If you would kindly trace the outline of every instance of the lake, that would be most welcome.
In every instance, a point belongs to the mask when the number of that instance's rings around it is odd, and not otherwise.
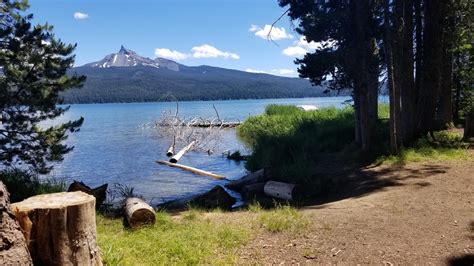
[[[203,176],[199,176],[174,168],[156,164],[156,160],[166,160],[166,152],[172,140],[164,137],[155,128],[148,126],[142,126],[157,120],[165,110],[175,110],[177,103],[167,102],[150,103],[79,104],[72,105],[70,110],[59,119],[63,121],[83,117],[85,121],[79,132],[70,135],[67,143],[75,147],[73,151],[66,155],[64,161],[56,166],[51,175],[69,181],[76,180],[81,181],[92,187],[98,186],[104,183],[109,183],[109,188],[113,188],[113,184],[118,183],[133,187],[135,192],[155,204],[208,190],[217,184],[221,184],[225,182]],[[215,117],[215,112],[212,105],[218,110],[220,117],[227,121],[244,120],[249,116],[261,114],[268,104],[314,105],[321,107],[335,106],[340,108],[349,97],[328,97],[322,98],[243,100],[213,101],[192,101],[179,103],[179,115],[187,117]],[[180,163],[224,175],[230,179],[237,179],[245,174],[244,164],[228,160],[221,154],[225,150],[246,150],[236,137],[235,129],[227,129],[223,132],[221,144],[212,155],[201,152],[190,152],[181,159]]]

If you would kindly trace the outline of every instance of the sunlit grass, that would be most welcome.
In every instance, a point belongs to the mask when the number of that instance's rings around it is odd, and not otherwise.
[[[303,216],[301,212],[290,206],[286,205],[278,205],[274,208],[269,210],[262,210],[257,207],[253,207],[252,211],[257,212],[258,210],[259,214],[257,220],[258,225],[268,231],[273,233],[282,232],[300,232],[308,227],[309,222],[306,217]]]
[[[462,134],[458,132],[454,132],[446,130],[446,131],[435,132],[435,140],[430,140],[426,138],[423,138],[417,141],[413,146],[402,150],[399,155],[394,155],[382,157],[378,160],[385,163],[399,164],[403,164],[411,162],[439,162],[443,161],[466,160],[470,159],[469,150],[468,145],[462,141]]]
[[[220,264],[233,264],[236,260],[235,251],[249,240],[250,232],[249,227],[224,223],[217,223],[205,218],[203,214],[196,210],[183,213],[180,219],[173,218],[168,214],[160,212],[156,214],[156,225],[136,230],[124,229],[121,219],[109,219],[102,216],[97,217],[98,240],[102,253],[103,259],[107,265],[173,265]]]

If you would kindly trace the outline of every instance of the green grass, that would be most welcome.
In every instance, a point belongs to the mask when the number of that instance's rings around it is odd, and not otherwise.
[[[234,252],[249,240],[250,234],[250,227],[214,222],[204,217],[204,214],[196,210],[192,210],[182,214],[181,218],[173,218],[168,214],[161,212],[156,214],[156,225],[136,230],[124,229],[122,220],[105,218],[101,216],[97,217],[98,242],[102,252],[103,259],[107,265],[186,265],[209,264],[234,264],[237,258]]]
[[[274,179],[282,181],[291,181],[301,183],[306,182],[312,171],[311,164],[317,160],[320,154],[342,150],[353,143],[354,121],[353,109],[349,108],[342,109],[330,108],[307,112],[299,110],[293,106],[278,106],[272,105],[266,108],[266,114],[249,118],[236,130],[240,139],[253,150],[252,155],[247,158],[246,167],[253,171],[268,166],[272,166],[272,172]]]
[[[462,141],[462,133],[447,131],[434,132],[435,140],[431,140],[427,138],[421,138],[411,147],[405,148],[397,155],[381,156],[378,160],[383,163],[404,164],[411,162],[435,162],[459,160],[468,160],[470,157],[468,151],[468,145]]]
[[[389,129],[389,104],[380,104],[378,111],[379,118],[374,142],[377,146],[369,153],[363,153],[354,142],[354,108],[348,107],[342,109],[328,108],[306,112],[293,106],[275,105],[268,106],[264,114],[248,118],[237,130],[238,137],[253,151],[246,161],[246,168],[253,171],[266,167],[272,167],[272,179],[279,181],[300,184],[310,192],[311,196],[324,192],[336,190],[339,182],[333,179],[331,175],[315,175],[315,172],[325,166],[326,162],[335,160],[345,165],[356,165],[383,162],[390,162],[403,163],[425,161],[437,161],[466,159],[468,155],[466,144],[462,142],[462,138],[460,134],[449,131],[435,132],[435,141],[424,137],[410,147],[405,148],[398,156],[390,156]]]
[[[307,228],[309,221],[299,212],[294,208],[290,206],[286,205],[277,205],[274,209],[268,210],[259,210],[259,215],[257,219],[258,225],[268,231],[273,233],[282,232],[292,232],[296,233],[301,231]],[[255,209],[252,210],[255,211]]]

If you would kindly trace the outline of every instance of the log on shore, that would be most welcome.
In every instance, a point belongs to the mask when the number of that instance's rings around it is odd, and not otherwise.
[[[264,193],[264,187],[266,183],[265,182],[261,182],[259,183],[249,184],[242,187],[241,192],[242,196],[247,200],[250,200],[255,198],[256,196],[265,194]]]
[[[267,181],[264,187],[264,193],[268,196],[279,199],[291,201],[300,199],[301,197],[301,193],[299,190],[297,185],[293,184],[286,183],[273,181]]]
[[[99,207],[106,199],[108,184],[104,184],[100,186],[95,188],[91,188],[83,183],[84,182],[79,182],[74,180],[69,187],[67,191],[68,192],[70,192],[81,191],[93,196],[96,198],[96,207]]]
[[[125,217],[127,220],[129,227],[135,229],[147,225],[151,225],[155,223],[156,219],[154,209],[140,198],[131,197],[125,200],[124,209]]]
[[[196,141],[193,141],[190,143],[173,156],[171,158],[169,161],[172,163],[177,163],[183,155],[191,149],[196,143]]]
[[[83,192],[66,192],[40,195],[31,197],[19,203],[12,204],[12,208],[24,234],[34,264],[39,265],[102,265],[100,254],[96,239],[95,198]]]
[[[245,176],[240,179],[231,181],[225,185],[226,188],[231,189],[237,191],[241,191],[244,186],[257,183],[265,182],[267,178],[269,171],[268,169],[261,169],[257,171],[249,174]]]
[[[184,165],[175,163],[173,163],[161,160],[156,161],[158,164],[167,165],[171,167],[179,168],[183,170],[185,170],[191,172],[195,174],[212,177],[216,179],[225,179],[225,176],[220,175],[207,171]]]
[[[0,246],[0,265],[33,265],[33,263],[28,248],[26,240],[11,208],[9,194],[4,184],[0,180],[0,235],[1,239]]]
[[[227,193],[223,187],[219,186],[215,186],[214,188],[209,191],[205,193],[193,196],[188,198],[180,199],[164,203],[159,205],[158,208],[167,210],[176,211],[180,211],[188,209],[191,206],[200,208],[205,209],[214,209],[219,208],[223,210],[231,210],[232,206],[236,203],[236,199]]]

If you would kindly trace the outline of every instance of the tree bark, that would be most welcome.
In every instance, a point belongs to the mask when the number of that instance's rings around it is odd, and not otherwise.
[[[32,197],[12,205],[16,217],[19,222],[29,246],[29,250],[31,254],[34,264],[41,265],[102,265],[98,247],[96,241],[95,198],[83,192],[64,192],[60,193],[46,194]]]
[[[15,220],[15,216],[11,209],[9,194],[4,184],[0,180],[0,237],[2,240],[0,244],[0,265],[33,265],[32,261],[25,238],[17,221]]]
[[[470,141],[473,137],[474,139],[474,114],[471,113],[466,115],[465,119],[464,136],[464,140],[466,141]]]
[[[141,227],[146,225],[150,225],[154,224],[156,220],[155,213],[154,209],[140,198],[135,198],[127,198],[124,205],[125,216],[128,222],[128,225],[133,229]]]

